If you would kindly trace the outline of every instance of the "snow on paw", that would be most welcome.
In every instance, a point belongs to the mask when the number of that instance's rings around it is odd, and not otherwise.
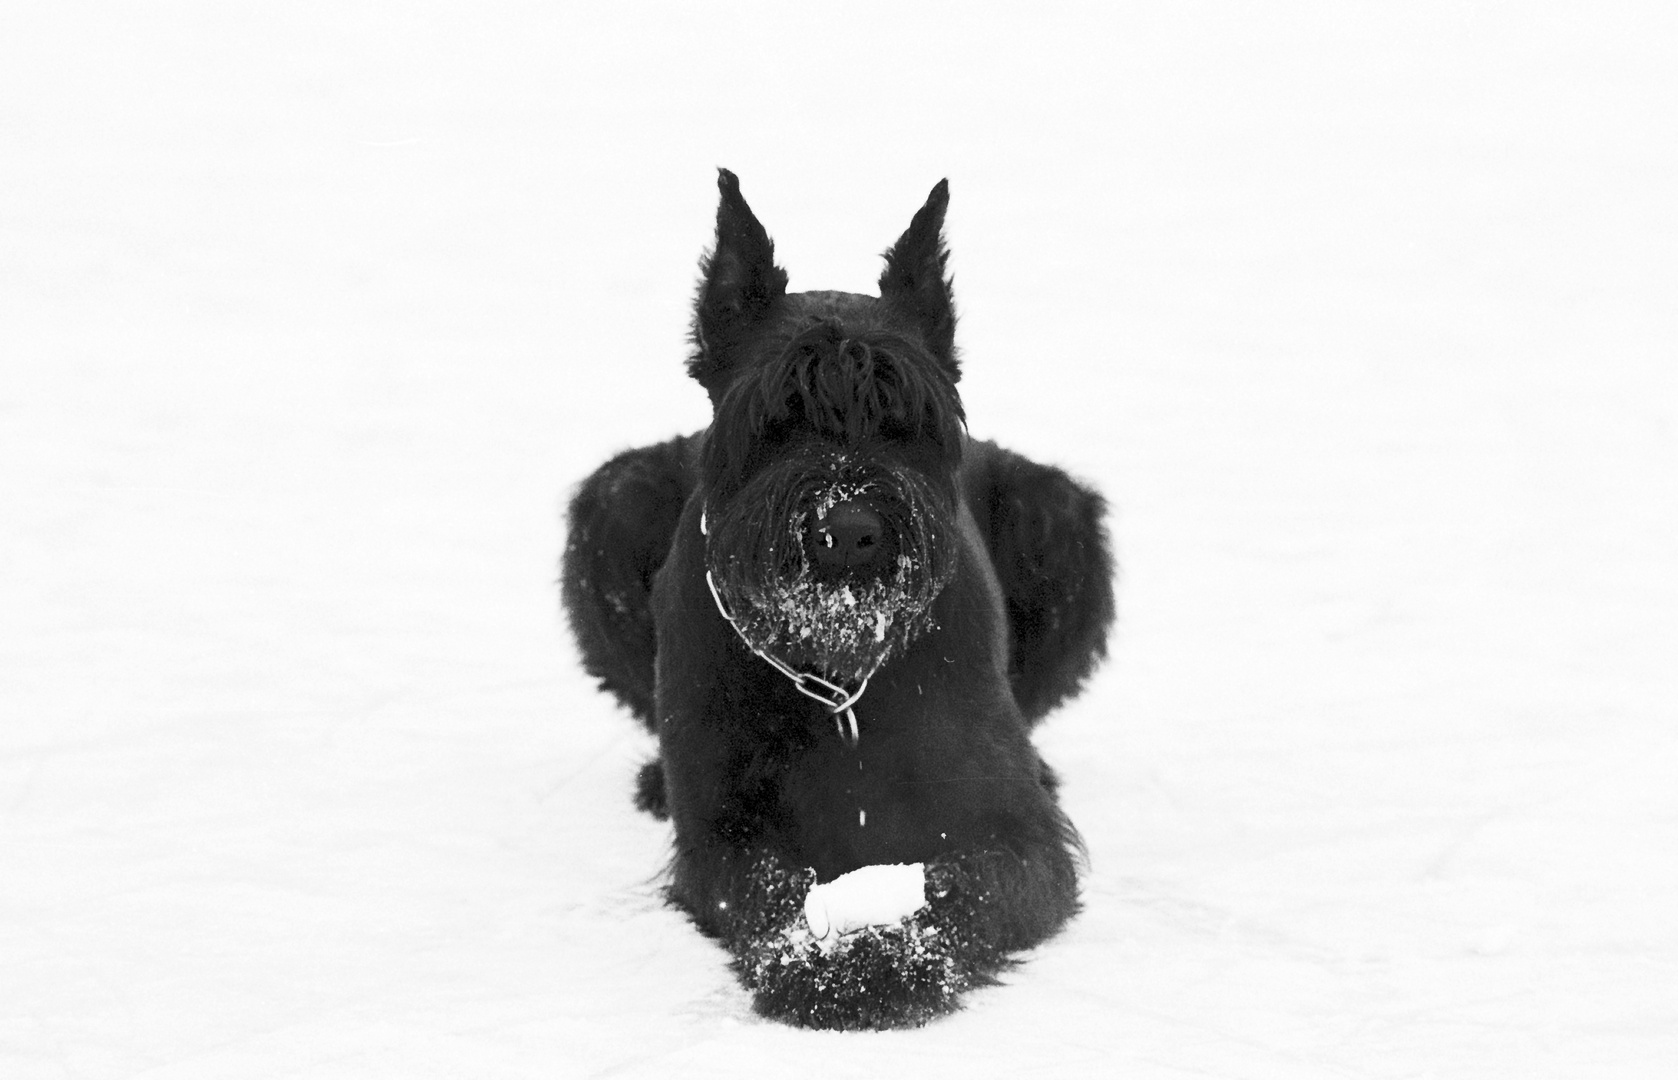
[[[914,919],[891,926],[870,926],[845,934],[831,934],[829,940],[817,939],[806,926],[760,940],[739,957],[736,964],[754,996],[754,1008],[765,1016],[814,1028],[845,1030],[915,1027],[958,1008],[960,994],[980,982],[950,951],[946,937],[935,927]]]

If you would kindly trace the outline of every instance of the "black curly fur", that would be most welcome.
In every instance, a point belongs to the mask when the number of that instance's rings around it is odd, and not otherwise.
[[[917,1026],[957,1008],[966,991],[994,982],[1016,952],[1049,937],[1077,911],[1081,842],[1056,804],[1057,778],[1028,740],[1029,727],[1079,690],[1102,657],[1114,609],[1102,497],[1060,470],[966,437],[942,224],[949,191],[941,181],[887,256],[879,298],[827,292],[789,294],[770,239],[741,196],[736,178],[721,172],[716,246],[703,262],[689,370],[711,396],[715,417],[706,431],[617,455],[581,484],[572,501],[561,576],[565,605],[588,671],[659,738],[659,757],[637,772],[635,805],[674,826],[667,898],[730,951],[735,970],[763,1015],[811,1027],[845,1029]],[[731,605],[760,604],[745,616],[774,627],[776,597],[808,594],[775,590],[807,560],[807,518],[841,497],[874,509],[891,566],[822,571],[819,589],[885,579],[920,606],[887,637],[885,597],[854,624],[876,635],[876,667],[854,713],[861,739],[842,737],[843,723],[745,646],[714,602],[707,573]],[[928,905],[902,920],[818,943],[802,920],[807,890],[864,865],[924,863]],[[824,614],[820,631],[853,625]]]
[[[654,760],[641,766],[637,774],[634,801],[636,807],[659,820],[667,820],[669,816],[661,761]]]
[[[969,499],[982,523],[986,543],[1003,589],[1012,634],[1009,673],[1016,699],[1028,720],[1034,723],[1077,692],[1105,655],[1105,635],[1115,615],[1111,582],[1113,571],[1104,531],[1105,500],[1061,471],[990,445],[983,464],[969,479]]]
[[[898,924],[865,928],[827,944],[814,940],[803,923],[803,902],[816,877],[812,871],[796,869],[774,855],[764,854],[749,862],[735,906],[693,912],[697,924],[728,946],[735,971],[753,995],[754,1008],[764,1016],[817,1028],[844,1030],[915,1027],[958,1009],[965,991],[995,983],[1014,963],[1008,951],[1033,943],[1073,914],[1076,908],[1038,912],[1044,928],[1011,936],[999,930],[996,913],[1018,897],[1003,896],[1015,880],[1006,855],[966,856],[939,860],[927,866],[927,906]]]
[[[623,452],[604,464],[581,485],[569,505],[567,542],[562,561],[562,596],[587,671],[653,731],[655,636],[650,607],[653,580],[669,550],[671,537],[693,483],[687,461],[689,439],[679,437],[654,446]]]

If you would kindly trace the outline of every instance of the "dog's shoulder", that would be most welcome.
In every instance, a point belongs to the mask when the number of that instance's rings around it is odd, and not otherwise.
[[[962,491],[980,528],[1006,600],[1011,634],[1010,675],[1017,701],[1029,720],[1035,721],[1063,701],[1075,695],[1105,653],[1106,634],[1114,617],[1113,566],[1105,527],[1106,503],[1099,493],[1058,467],[1042,464],[987,441],[969,440],[963,449]]]
[[[573,513],[582,505],[587,509],[597,502],[600,509],[609,513],[634,515],[652,513],[673,503],[679,508],[694,485],[696,472],[695,454],[700,435],[685,435],[650,445],[622,451],[609,459],[583,481],[572,501]]]
[[[653,711],[654,633],[649,600],[653,579],[668,555],[684,506],[696,483],[696,436],[681,436],[657,444],[628,450],[613,456],[580,484],[568,506],[566,544],[562,560],[562,598],[583,653],[584,667],[636,715],[650,725]]]

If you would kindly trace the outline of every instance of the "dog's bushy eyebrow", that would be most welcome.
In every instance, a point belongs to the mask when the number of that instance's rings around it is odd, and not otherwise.
[[[705,451],[708,469],[721,490],[732,490],[741,483],[776,429],[800,429],[851,447],[874,440],[900,440],[932,446],[953,469],[960,460],[966,419],[955,388],[917,342],[882,327],[847,327],[837,320],[823,319],[796,327],[767,343],[751,371],[738,379],[720,399]]]
[[[916,345],[898,336],[878,331],[849,335],[837,324],[822,322],[795,334],[774,360],[759,369],[751,421],[755,427],[801,415],[818,431],[852,443],[889,434],[912,438],[930,437],[943,447],[958,444],[963,417],[958,397],[938,377],[935,366],[916,360]]]

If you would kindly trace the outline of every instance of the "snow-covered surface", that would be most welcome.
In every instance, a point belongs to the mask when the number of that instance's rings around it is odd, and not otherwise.
[[[1678,199],[1678,29],[1672,4],[1200,3],[1039,7],[1030,17],[980,16],[983,6],[330,3],[5,4],[0,31],[0,1078],[747,1076],[798,1070],[838,1076],[1667,1077],[1678,1075]],[[704,396],[679,373],[695,260],[710,231],[716,164],[736,169],[799,288],[871,289],[880,252],[945,175],[972,430],[1096,481],[1114,502],[1122,614],[1112,663],[1040,736],[1092,857],[1081,918],[962,1014],[913,1033],[812,1035],[757,1020],[714,948],[657,899],[666,828],[631,809],[631,778],[649,743],[577,670],[554,588],[563,493],[609,452],[703,424]]]

